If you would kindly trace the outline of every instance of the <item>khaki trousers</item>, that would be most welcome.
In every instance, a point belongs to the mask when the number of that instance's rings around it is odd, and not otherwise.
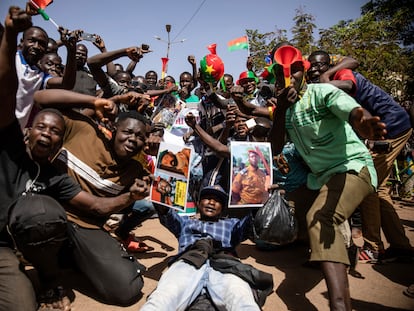
[[[365,243],[375,250],[380,251],[385,248],[381,239],[381,227],[389,244],[393,247],[406,249],[411,247],[400,220],[394,208],[393,202],[390,196],[388,187],[386,187],[386,183],[392,169],[393,163],[404,147],[411,135],[413,130],[411,129],[397,138],[385,140],[391,144],[392,148],[391,152],[384,154],[372,153],[374,163],[377,173],[379,187],[377,192],[370,195],[364,199],[360,206],[362,221],[362,230]]]
[[[311,261],[327,261],[344,263],[350,265],[344,239],[339,225],[348,219],[353,212],[367,195],[375,191],[371,184],[371,178],[367,168],[365,166],[359,173],[353,172],[349,172],[333,175],[329,181],[320,189],[319,194],[308,212],[306,217],[309,235],[311,250]]]

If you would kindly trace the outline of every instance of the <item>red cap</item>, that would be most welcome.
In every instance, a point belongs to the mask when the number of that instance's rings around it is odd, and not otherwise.
[[[239,75],[239,79],[236,82],[236,84],[240,85],[240,81],[244,79],[254,79],[257,84],[259,81],[259,80],[253,71],[244,71]]]

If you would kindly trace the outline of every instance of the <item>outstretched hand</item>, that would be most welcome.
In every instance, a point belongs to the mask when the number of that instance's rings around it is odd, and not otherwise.
[[[143,54],[141,49],[142,48],[134,46],[136,47],[130,47],[126,49],[127,55],[130,59],[134,61],[139,62],[139,61],[143,56]]]
[[[367,139],[378,140],[384,139],[387,132],[385,123],[381,122],[379,116],[365,116],[363,107],[357,107],[352,110],[350,114],[349,120],[351,125],[360,137]]]
[[[65,46],[69,49],[76,50],[76,45],[77,43],[80,39],[81,33],[77,30],[73,31],[69,31],[68,29],[61,27],[59,27],[58,30],[60,34],[60,39]]]
[[[101,36],[97,35],[95,35],[95,39],[96,40],[92,41],[93,45],[97,47],[98,49],[102,51],[104,48],[105,50],[105,43]]]
[[[6,17],[5,22],[5,28],[6,28],[15,32],[16,33],[21,32],[27,29],[32,26],[31,14],[32,13],[27,10],[25,11],[16,6],[11,6],[9,9],[9,13]]]
[[[94,103],[96,117],[101,121],[105,123],[109,121],[109,117],[114,117],[117,115],[118,111],[117,105],[111,100],[102,98],[97,98]]]

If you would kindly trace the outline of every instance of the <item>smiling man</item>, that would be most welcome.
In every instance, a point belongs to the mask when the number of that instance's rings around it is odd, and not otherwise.
[[[91,243],[92,248],[79,249],[79,242],[87,237],[76,227],[67,224],[65,211],[61,205],[70,206],[84,212],[90,211],[99,215],[118,212],[148,195],[148,188],[145,182],[138,180],[123,193],[115,197],[99,197],[82,190],[67,174],[58,172],[49,162],[61,146],[65,130],[65,122],[61,113],[53,109],[44,109],[35,116],[32,127],[27,131],[26,144],[16,115],[16,96],[18,88],[18,77],[15,64],[17,35],[31,26],[31,18],[26,12],[16,7],[11,7],[4,23],[5,29],[0,45],[0,99],[3,111],[0,115],[0,186],[2,190],[0,194],[0,310],[70,310],[70,300],[61,286],[60,269],[58,261],[59,257],[70,258],[97,288],[97,296],[108,303],[126,305],[137,301],[141,296],[143,267],[119,248],[119,244],[107,234],[103,232],[99,237],[99,243]],[[41,288],[36,294],[15,253],[15,246],[37,270]],[[98,265],[95,259],[100,260],[102,255],[88,256],[95,251],[94,247],[106,252],[107,265]],[[64,247],[67,251],[64,256],[57,256]],[[95,239],[101,231],[92,232]],[[25,216],[25,221],[20,217],[10,216]],[[63,243],[69,239],[71,243]],[[68,244],[72,246],[69,250]]]
[[[238,244],[246,239],[251,227],[251,214],[241,219],[235,218],[222,218],[222,213],[227,206],[228,196],[220,185],[204,187],[200,192],[200,199],[198,203],[198,208],[200,215],[199,219],[183,216],[179,216],[177,212],[164,206],[156,205],[161,223],[178,238],[179,246],[179,254],[173,258],[173,262],[161,278],[156,289],[149,297],[147,302],[140,310],[185,310],[187,306],[191,305],[200,294],[208,293],[211,300],[218,309],[235,310],[261,310],[251,290],[256,284],[256,279],[242,278],[236,271],[241,272],[244,268],[251,276],[257,271],[268,286],[269,291],[273,286],[272,277],[240,262],[236,256],[235,248]],[[229,270],[223,271],[224,266]],[[267,291],[262,302],[264,303]]]

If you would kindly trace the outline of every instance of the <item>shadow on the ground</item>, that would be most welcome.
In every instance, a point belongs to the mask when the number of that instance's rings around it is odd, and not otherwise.
[[[391,307],[371,302],[362,301],[362,300],[351,299],[352,303],[353,310],[358,311],[367,311],[365,310],[374,311],[411,311],[408,309],[404,309]],[[325,295],[327,299],[327,292]]]
[[[372,266],[374,270],[390,280],[395,283],[400,284],[404,286],[408,286],[413,283],[414,271],[414,267],[413,263],[393,262],[391,263],[387,263],[379,265],[374,265]]]
[[[282,247],[276,250],[270,251],[264,251],[260,250],[254,245],[241,244],[238,248],[238,254],[242,259],[250,256],[256,260],[256,262],[264,265],[274,267],[285,274],[284,280],[274,280],[275,288],[275,292],[286,305],[289,310],[303,310],[316,311],[319,309],[307,299],[306,294],[313,288],[320,283],[323,278],[321,271],[316,267],[305,266],[309,255],[307,246],[298,244],[294,244]]]
[[[401,219],[401,223],[405,226],[409,227],[411,228],[407,230],[413,230],[414,228],[414,221],[410,220]]]

